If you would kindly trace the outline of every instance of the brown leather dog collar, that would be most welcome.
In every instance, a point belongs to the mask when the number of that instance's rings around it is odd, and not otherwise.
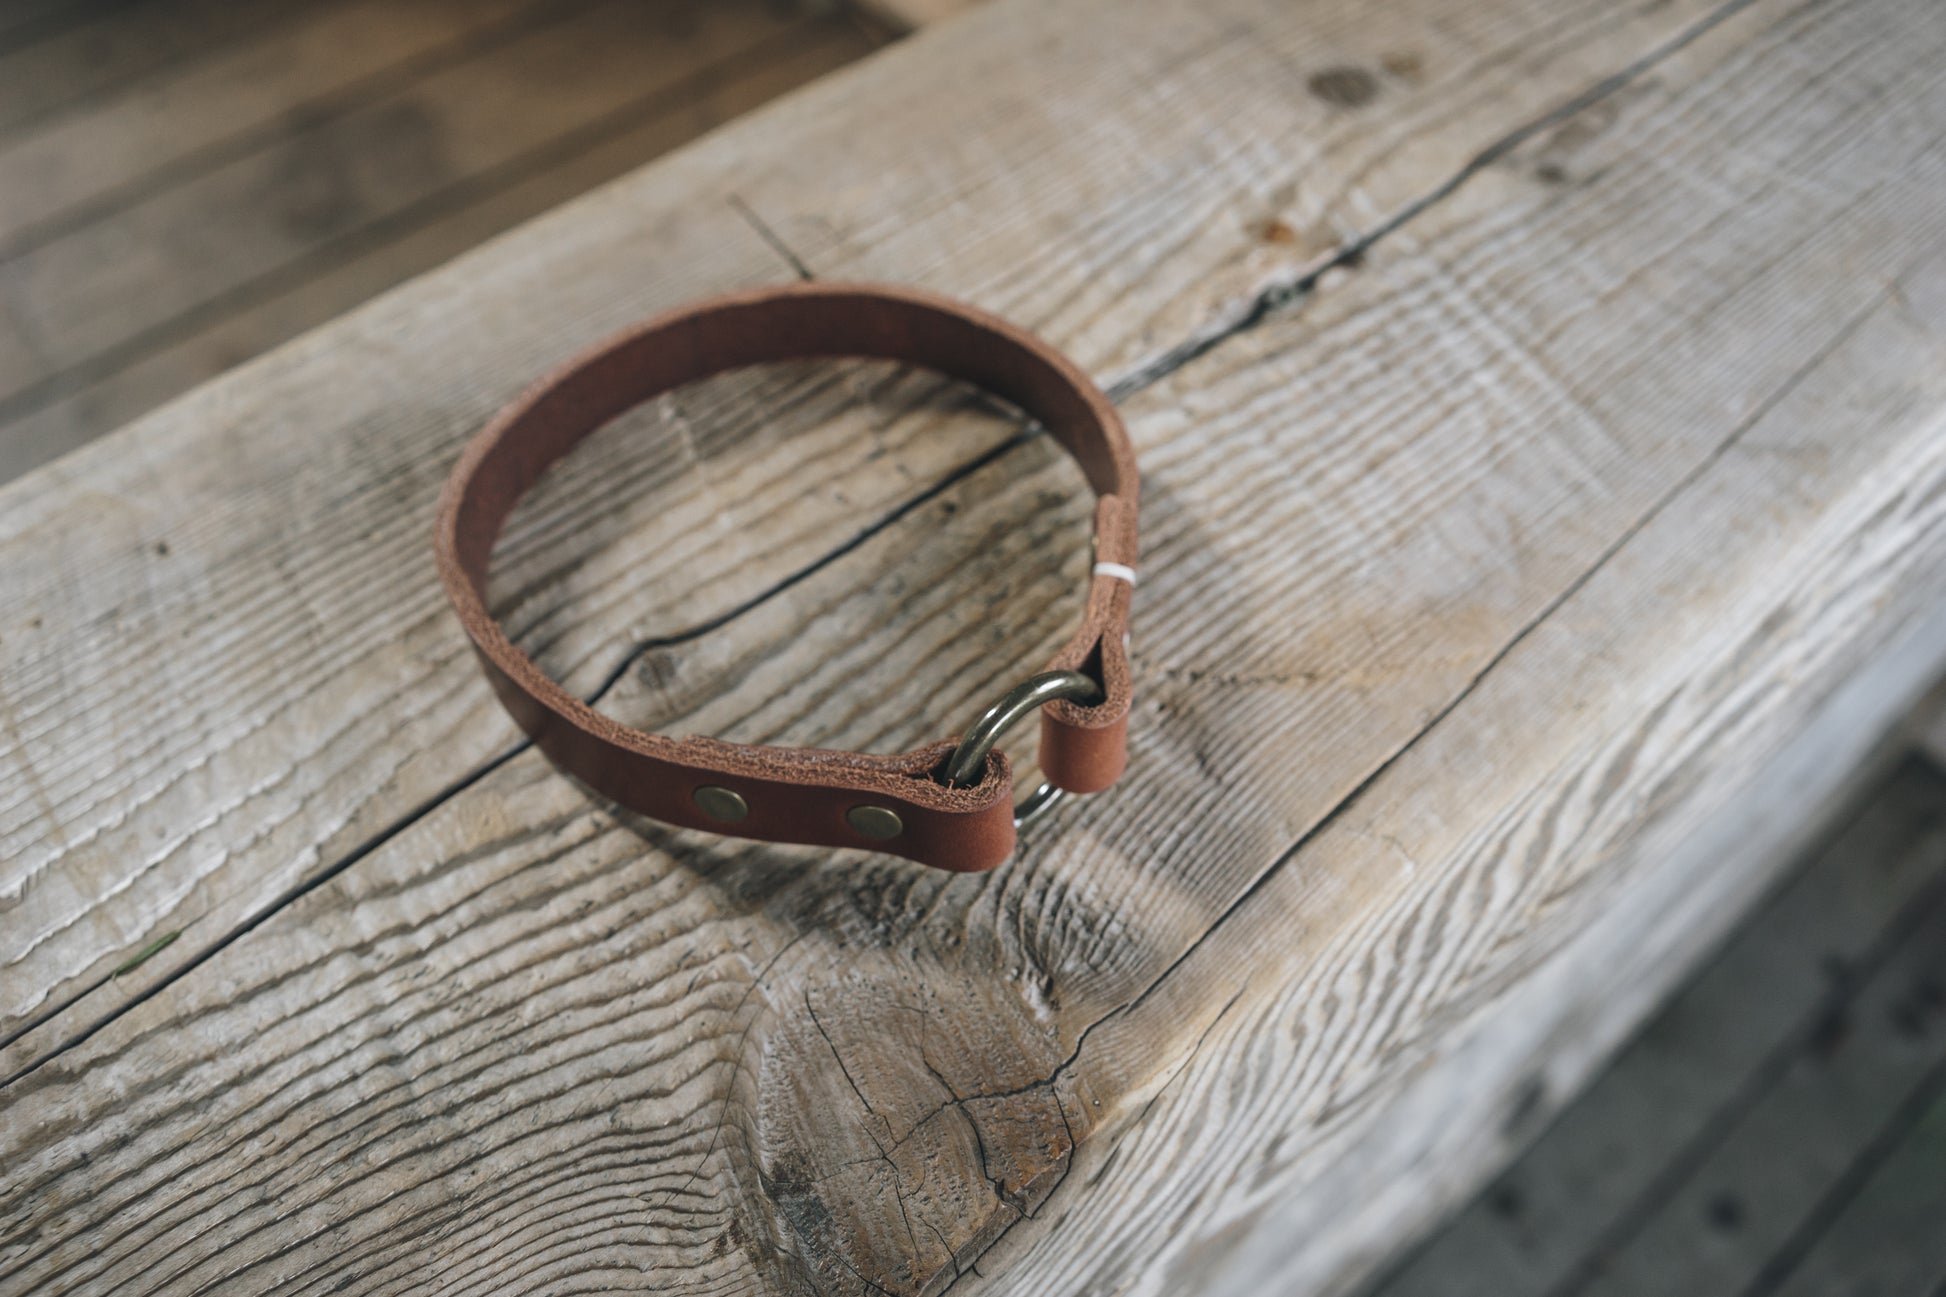
[[[747,745],[697,737],[677,739],[624,727],[563,690],[511,642],[486,608],[485,587],[490,553],[512,508],[548,467],[598,427],[657,394],[720,372],[761,362],[811,358],[882,358],[940,371],[1003,397],[1040,423],[1077,460],[1095,496],[1095,561],[1080,627],[1048,669],[995,705],[975,726],[986,749],[1000,727],[1042,702],[1040,763],[1049,783],[1029,803],[1105,789],[1122,774],[1132,687],[1125,640],[1134,582],[1138,482],[1133,452],[1117,413],[1089,378],[1059,353],[1024,331],[965,305],[910,289],[875,285],[806,283],[737,293],[678,309],[614,337],[543,378],[494,418],[465,449],[442,493],[435,532],[439,573],[495,691],[511,715],[556,766],[622,806],[667,823],[777,842],[876,849],[955,872],[991,869],[1011,853],[1017,830],[1010,767],[1003,753],[970,746],[960,784],[947,777],[960,743],[949,739],[895,756]]]

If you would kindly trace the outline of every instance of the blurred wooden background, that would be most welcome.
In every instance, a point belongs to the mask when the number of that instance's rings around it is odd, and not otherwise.
[[[802,4],[789,0],[394,0],[15,0],[0,6],[0,481],[8,480],[525,219],[662,154],[772,97],[866,54],[942,6]]]

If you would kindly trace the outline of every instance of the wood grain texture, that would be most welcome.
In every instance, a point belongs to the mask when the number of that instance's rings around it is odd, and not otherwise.
[[[1420,69],[1423,87],[1391,86],[1413,125],[1438,121],[1466,152],[1496,139],[1509,111],[1537,110],[1584,85],[1586,59],[1620,64],[1694,15],[1661,9],[1644,31],[1594,4],[1534,43],[1534,22],[1481,12],[1479,28],[1455,27],[1431,9],[1401,12],[1383,35],[1361,30],[1357,9],[1318,10],[1297,26],[1271,9],[1243,6],[1228,18],[1171,11],[1149,45],[1059,44],[1022,63],[1010,23],[972,21],[952,51],[877,60],[430,279],[423,299],[398,297],[147,422],[156,450],[132,457],[105,447],[55,470],[77,493],[10,489],[0,516],[8,568],[31,576],[6,588],[15,651],[6,694],[20,736],[0,827],[23,917],[6,931],[5,1021],[15,1030],[91,987],[158,936],[205,925],[118,990],[159,977],[317,867],[340,860],[508,747],[504,721],[473,685],[424,554],[421,516],[460,440],[533,372],[661,304],[789,271],[750,218],[812,255],[821,274],[879,275],[960,293],[1037,326],[1099,371],[1140,373],[1178,337],[1221,332],[1263,286],[1299,282],[1335,246],[1327,211],[1402,208],[1434,183],[1416,159],[1393,167],[1395,126],[1318,98],[1288,73],[1442,34],[1456,53]],[[619,497],[643,502],[631,519],[606,523],[621,550],[596,562],[592,599],[561,583],[602,537],[563,546],[559,523],[532,557],[516,536],[502,571],[530,570],[541,607],[571,638],[531,645],[574,689],[595,690],[643,635],[681,638],[807,566],[1010,434],[864,413],[858,425],[890,421],[897,455],[841,426],[808,447],[761,425],[771,391],[741,397],[745,414],[710,433],[718,478],[753,493],[780,536],[774,556],[698,543],[699,524],[735,492],[704,493],[670,514],[662,503],[692,464],[692,446],[669,437],[646,450],[621,435],[579,471]],[[913,169],[909,141],[854,130],[857,98],[884,97],[892,119],[912,118],[944,88],[965,106],[950,131],[951,169]],[[1217,135],[1172,104],[1202,87],[1211,122],[1246,120],[1314,144],[1278,182],[1222,157],[1248,151],[1248,134]],[[1025,86],[1073,72],[1080,52],[1104,59],[1030,151],[1009,142],[1050,108],[1023,109]],[[1112,148],[1107,126],[1127,84],[1157,85],[1161,102],[1132,125],[1160,154]],[[153,740],[130,751],[116,736],[131,695],[154,715]],[[93,1005],[76,1019],[6,1052],[16,1067],[96,1016]],[[426,324],[446,314],[490,322],[491,348]],[[1140,222],[1093,219],[1126,204],[1186,236],[1162,241]],[[397,767],[367,760],[389,731],[413,749]],[[1519,74],[1513,86],[1483,91],[1480,76],[1506,65]],[[834,395],[799,424],[816,423],[845,399]],[[289,432],[291,409],[325,424]],[[321,611],[292,619],[298,590]],[[665,558],[671,538],[689,538],[681,562]],[[817,207],[787,201],[801,187]]]
[[[301,596],[275,566],[261,603],[276,663],[313,691],[272,708],[261,751],[223,743],[203,725],[182,741],[217,769],[227,825],[202,814],[179,860],[285,834],[254,875],[228,852],[152,865],[131,878],[124,852],[24,876],[42,937],[12,965],[41,970],[42,1004],[180,913],[183,938],[11,1045],[0,1254],[12,1285],[310,1290],[1153,1291],[1245,1280],[1265,1268],[1298,1291],[1345,1284],[1404,1225],[1477,1174],[1633,1021],[1777,867],[1775,823],[1727,847],[1698,833],[1821,718],[1823,751],[1842,758],[1870,742],[1873,707],[1829,711],[1842,682],[1887,657],[1938,663],[1926,611],[1946,600],[1945,264],[1931,196],[1940,189],[1945,37],[1920,3],[1557,14],[1539,33],[1514,6],[1481,6],[1456,31],[1430,11],[1153,7],[1127,43],[1077,5],[1024,47],[1013,5],[958,22],[951,63],[922,42],[520,234],[115,442],[181,477],[216,412],[330,409],[339,432],[283,448],[227,430],[240,462],[206,470],[204,501],[255,488],[252,517],[321,528],[333,518],[289,503],[275,474],[331,471],[335,500],[364,491],[365,542],[308,567]],[[623,822],[510,749],[438,611],[405,587],[376,588],[464,428],[520,360],[748,265],[731,251],[674,259],[647,285],[604,254],[655,212],[736,195],[750,244],[779,240],[817,272],[913,278],[1008,309],[1134,393],[1127,406],[1148,478],[1143,600],[1135,639],[1145,705],[1131,780],[987,877],[935,878],[879,859],[708,840]],[[908,376],[790,370],[716,386],[593,447],[534,503],[503,556],[503,600],[516,631],[566,680],[624,719],[743,738],[881,746],[951,729],[1064,628],[1082,563],[1071,469]],[[41,824],[102,828],[130,799],[43,745],[23,757]],[[499,303],[492,356],[403,344],[463,281],[476,315]],[[888,121],[905,100],[962,90],[950,135],[878,132],[838,149],[864,103]],[[107,449],[36,481],[120,488]],[[158,753],[148,773],[180,810],[208,804],[173,788],[185,750]],[[63,501],[4,515],[26,548]],[[268,689],[229,706],[227,724],[259,724]],[[693,224],[665,216],[669,246],[711,248]],[[368,361],[367,389],[344,390],[349,358]],[[1066,98],[1025,97],[1059,68]],[[1262,142],[1324,141],[1301,160]]]

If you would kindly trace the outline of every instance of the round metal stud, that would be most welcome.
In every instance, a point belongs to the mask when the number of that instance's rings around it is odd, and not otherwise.
[[[746,818],[749,812],[748,804],[742,796],[732,790],[718,786],[703,786],[696,789],[693,795],[694,802],[704,814],[715,820],[728,823],[739,822]]]
[[[877,840],[889,840],[903,832],[903,823],[899,816],[888,808],[871,805],[859,805],[847,812],[846,819],[851,828],[866,838]]]

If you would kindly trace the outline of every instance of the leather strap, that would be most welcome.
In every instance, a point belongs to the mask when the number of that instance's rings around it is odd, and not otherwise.
[[[1095,495],[1096,570],[1090,578],[1081,624],[1049,669],[1078,669],[1094,677],[1105,693],[1096,705],[1054,702],[1042,710],[1040,765],[1051,784],[1077,794],[1104,790],[1122,774],[1132,685],[1125,646],[1136,556],[1137,471],[1131,446],[1115,409],[1085,374],[1041,340],[977,309],[908,288],[855,284],[804,283],[736,293],[671,311],[606,341],[540,380],[495,417],[465,448],[439,501],[435,543],[440,576],[495,691],[515,720],[557,767],[618,804],[667,823],[769,841],[880,850],[955,872],[989,869],[1009,856],[1015,841],[1010,765],[996,749],[976,786],[949,787],[940,776],[954,739],[893,756],[745,745],[698,737],[677,739],[625,727],[563,690],[510,641],[487,609],[485,591],[490,554],[512,508],[547,468],[593,431],[650,397],[727,370],[768,361],[844,357],[884,358],[935,370],[985,388],[1038,420],[1077,461]],[[867,836],[853,822],[864,805],[891,810],[900,828],[890,839]],[[742,819],[718,818],[725,799],[707,789],[728,789],[748,808]]]

